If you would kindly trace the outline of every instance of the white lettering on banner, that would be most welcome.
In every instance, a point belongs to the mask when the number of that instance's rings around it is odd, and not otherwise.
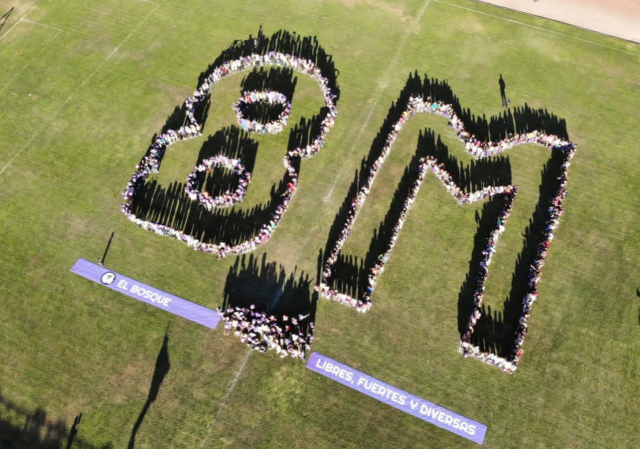
[[[475,435],[475,426],[471,425],[451,416],[445,412],[429,406],[425,404],[421,404],[418,400],[411,399],[409,405],[412,410],[416,410],[420,404],[419,412],[419,413],[451,427],[465,432],[471,435]],[[407,405],[407,400],[406,396],[386,387],[364,377],[360,376],[355,384],[361,386],[365,389],[377,395],[400,405]],[[322,359],[318,359],[316,363],[316,367],[328,373],[353,383],[353,373]]]
[[[476,431],[476,426],[461,421],[460,419],[454,418],[446,413],[435,409],[424,404],[422,404],[419,409],[419,413],[429,417],[453,428],[458,429],[470,435],[475,435]],[[411,408],[414,409],[418,406],[418,401],[411,400]]]
[[[334,375],[351,383],[353,383],[353,373],[349,371],[334,365],[325,361],[319,358],[315,366],[320,369]]]
[[[171,302],[171,298],[166,297],[152,291],[139,286],[134,284],[131,288],[130,292],[146,299],[153,303],[156,303],[168,307],[169,303]]]
[[[429,416],[430,414],[431,409],[425,404],[422,404],[420,408],[420,412],[421,414]]]
[[[483,444],[487,429],[484,425],[475,422],[452,411],[412,395],[401,389],[374,378],[350,367],[314,352],[307,364],[308,368],[371,397],[409,414],[478,443]],[[351,377],[353,374],[355,382],[343,380]]]
[[[445,424],[447,425],[451,425],[453,421],[453,418],[451,416],[447,415],[446,414],[445,420]]]
[[[76,261],[70,271],[84,278],[97,283],[119,293],[153,306],[211,329],[215,329],[221,317],[218,312],[181,298],[125,276],[108,270],[96,264],[81,258]],[[105,275],[110,275],[110,282],[105,283]]]
[[[357,384],[357,386],[364,385],[364,389],[370,391],[375,394],[385,398],[400,405],[405,405],[407,397],[391,389],[378,384],[376,382],[370,381],[363,377],[359,377]]]

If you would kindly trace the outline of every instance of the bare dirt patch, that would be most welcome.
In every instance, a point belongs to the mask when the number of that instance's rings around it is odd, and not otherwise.
[[[67,231],[67,237],[71,239],[81,236],[85,234],[88,228],[88,224],[86,220],[80,217],[76,216],[66,216],[64,222],[65,220]]]
[[[532,0],[475,0],[482,2],[562,22],[608,35],[635,42],[640,44],[640,0],[540,0],[536,2]]]

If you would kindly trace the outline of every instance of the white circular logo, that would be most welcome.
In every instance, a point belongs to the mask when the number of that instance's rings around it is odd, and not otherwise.
[[[113,272],[107,272],[103,274],[101,278],[101,282],[106,285],[110,285],[114,281],[116,276],[115,275]]]

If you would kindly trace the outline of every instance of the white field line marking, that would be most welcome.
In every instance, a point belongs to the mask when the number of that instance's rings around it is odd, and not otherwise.
[[[4,92],[19,75],[31,64],[28,63],[14,75],[2,89],[0,89],[0,93]],[[49,40],[45,42],[45,47],[55,40],[63,30],[55,27],[49,27],[56,29],[57,33]],[[41,25],[41,24],[27,20],[23,21],[35,24]],[[40,51],[35,54],[32,59],[38,56],[42,52]],[[42,26],[47,26],[46,24]]]
[[[215,423],[218,419],[227,399],[235,387],[236,384],[244,369],[248,359],[253,349],[249,349],[230,387],[221,401],[215,416],[210,425],[209,430],[199,449],[203,448],[213,429]],[[284,287],[278,291],[273,304],[276,306],[284,292]],[[308,233],[302,246],[304,248],[310,237],[315,234],[314,229]],[[296,267],[301,254],[298,255],[293,263]]]
[[[202,449],[210,436],[216,422],[225,406],[227,400],[230,395],[234,390],[238,381],[240,378],[244,370],[252,351],[253,350],[249,349],[238,370],[232,382],[224,396],[222,398],[215,416],[210,425],[209,430],[203,441],[200,446],[200,449]]]
[[[284,285],[283,288],[279,289],[279,290],[270,308],[272,310],[276,308],[284,292]],[[298,259],[299,258],[296,258],[295,263],[297,263]]]
[[[7,36],[10,32],[32,12],[36,7],[32,7],[28,8],[27,12],[10,28],[1,36],[0,35],[0,40],[1,40]]]
[[[61,106],[57,108],[46,123],[38,130],[30,138],[15,154],[5,165],[0,171],[1,176],[5,171],[20,154],[30,145],[32,141],[44,131],[48,125],[79,91],[98,71],[119,48],[132,36],[134,32],[138,30],[154,12],[158,9],[160,5],[157,5],[134,29],[95,69],[67,99],[63,102]]]
[[[425,11],[429,4],[431,0],[427,0],[420,11],[415,21],[416,25],[417,24],[421,21],[423,14],[424,16]]]
[[[24,14],[22,18],[21,18],[13,25],[1,36],[0,35],[0,40],[1,40],[7,36],[10,32],[30,14],[33,10],[34,9],[31,9]]]
[[[1,90],[0,88],[0,93],[4,92],[8,87],[29,65],[29,63],[27,63],[27,64],[23,66],[23,68],[18,71],[7,83]]]
[[[409,37],[412,27],[407,27],[407,31],[404,34],[391,63],[388,67],[382,82],[375,101],[368,114],[356,137],[353,141],[354,142],[347,153],[347,157],[351,155],[355,149],[360,144],[360,140],[364,131],[367,127],[377,107],[382,96],[385,91],[399,61]],[[344,163],[335,178],[331,188],[327,194],[323,199],[323,203],[327,203],[331,198],[337,183],[341,178],[347,166]],[[427,0],[413,22],[414,26],[419,24],[431,0]]]
[[[26,17],[26,13],[25,16],[19,20],[12,26],[1,36],[0,35],[0,40],[1,40],[7,36],[16,26],[24,20],[24,17]]]
[[[228,398],[234,389],[244,369],[252,350],[253,349],[249,349],[228,390],[221,400],[217,411],[210,425],[209,430],[200,447],[202,449],[207,441],[214,427],[215,422],[217,421],[225,405]],[[280,289],[275,298],[273,305],[276,306],[284,292],[284,289]],[[302,247],[306,247],[306,243],[314,232],[309,232]],[[300,255],[300,253],[296,258],[293,264],[297,266]]]
[[[49,28],[56,30],[59,32],[64,31],[60,28],[45,24],[29,20],[30,19],[21,19],[22,22],[24,22]]]
[[[214,427],[215,422],[217,421],[226,403],[226,401],[234,389],[236,384],[244,370],[245,366],[253,349],[249,349],[238,371],[224,397],[222,398],[217,411],[210,425],[209,430],[200,447],[202,449],[207,441]],[[284,292],[284,289],[280,289],[277,294],[274,301],[274,305],[276,305]],[[302,247],[306,247],[306,243],[314,232],[309,232]],[[293,264],[297,266],[300,255],[300,253],[296,258]]]
[[[30,139],[23,145],[5,165],[0,171],[1,176],[5,171],[20,154],[30,145],[33,140],[43,132],[47,125],[60,111],[75,95],[74,92],[70,97],[65,100],[61,106],[57,108],[54,112],[50,117],[48,122],[32,135]]]
[[[398,61],[410,33],[410,32],[404,34],[400,48],[388,70],[384,79],[383,86],[378,95],[375,102],[359,132],[356,142],[358,141],[372,116],[375,109],[382,95],[388,84],[393,68]],[[203,449],[214,427],[214,425],[223,409],[229,396],[235,388],[235,386],[243,371],[250,355],[252,350],[250,348],[237,373],[224,397],[222,398],[214,419],[212,421],[208,432],[199,449]],[[418,24],[431,0],[426,0],[414,23]],[[326,202],[333,191],[337,182],[344,169],[344,167],[337,177],[329,193],[324,200]],[[302,246],[304,247],[313,233],[313,229],[312,232],[307,233],[307,236]],[[275,302],[277,303],[284,291],[280,290],[277,295]],[[350,154],[355,149],[356,143],[351,147]],[[300,254],[293,263],[297,264]]]
[[[98,72],[102,67],[133,35],[149,18],[161,5],[157,5],[129,34],[96,68],[83,82],[80,87],[82,87],[92,78],[94,74]]]
[[[462,6],[452,4],[438,0],[434,0],[435,2],[452,7],[461,9],[490,17],[539,30],[573,39],[590,44],[638,57],[640,54],[638,54],[615,48],[599,43],[560,32],[530,24],[480,11]],[[578,27],[578,28],[590,31],[592,31],[585,28]],[[544,19],[542,16],[533,16]],[[559,22],[565,24],[567,23],[561,22]],[[573,26],[568,24],[566,25]]]

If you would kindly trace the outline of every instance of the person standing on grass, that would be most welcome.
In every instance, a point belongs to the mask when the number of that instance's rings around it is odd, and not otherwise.
[[[502,74],[500,74],[499,82],[501,97],[502,105],[506,107],[507,105],[506,98],[507,100],[506,93],[506,84],[502,76]]]

